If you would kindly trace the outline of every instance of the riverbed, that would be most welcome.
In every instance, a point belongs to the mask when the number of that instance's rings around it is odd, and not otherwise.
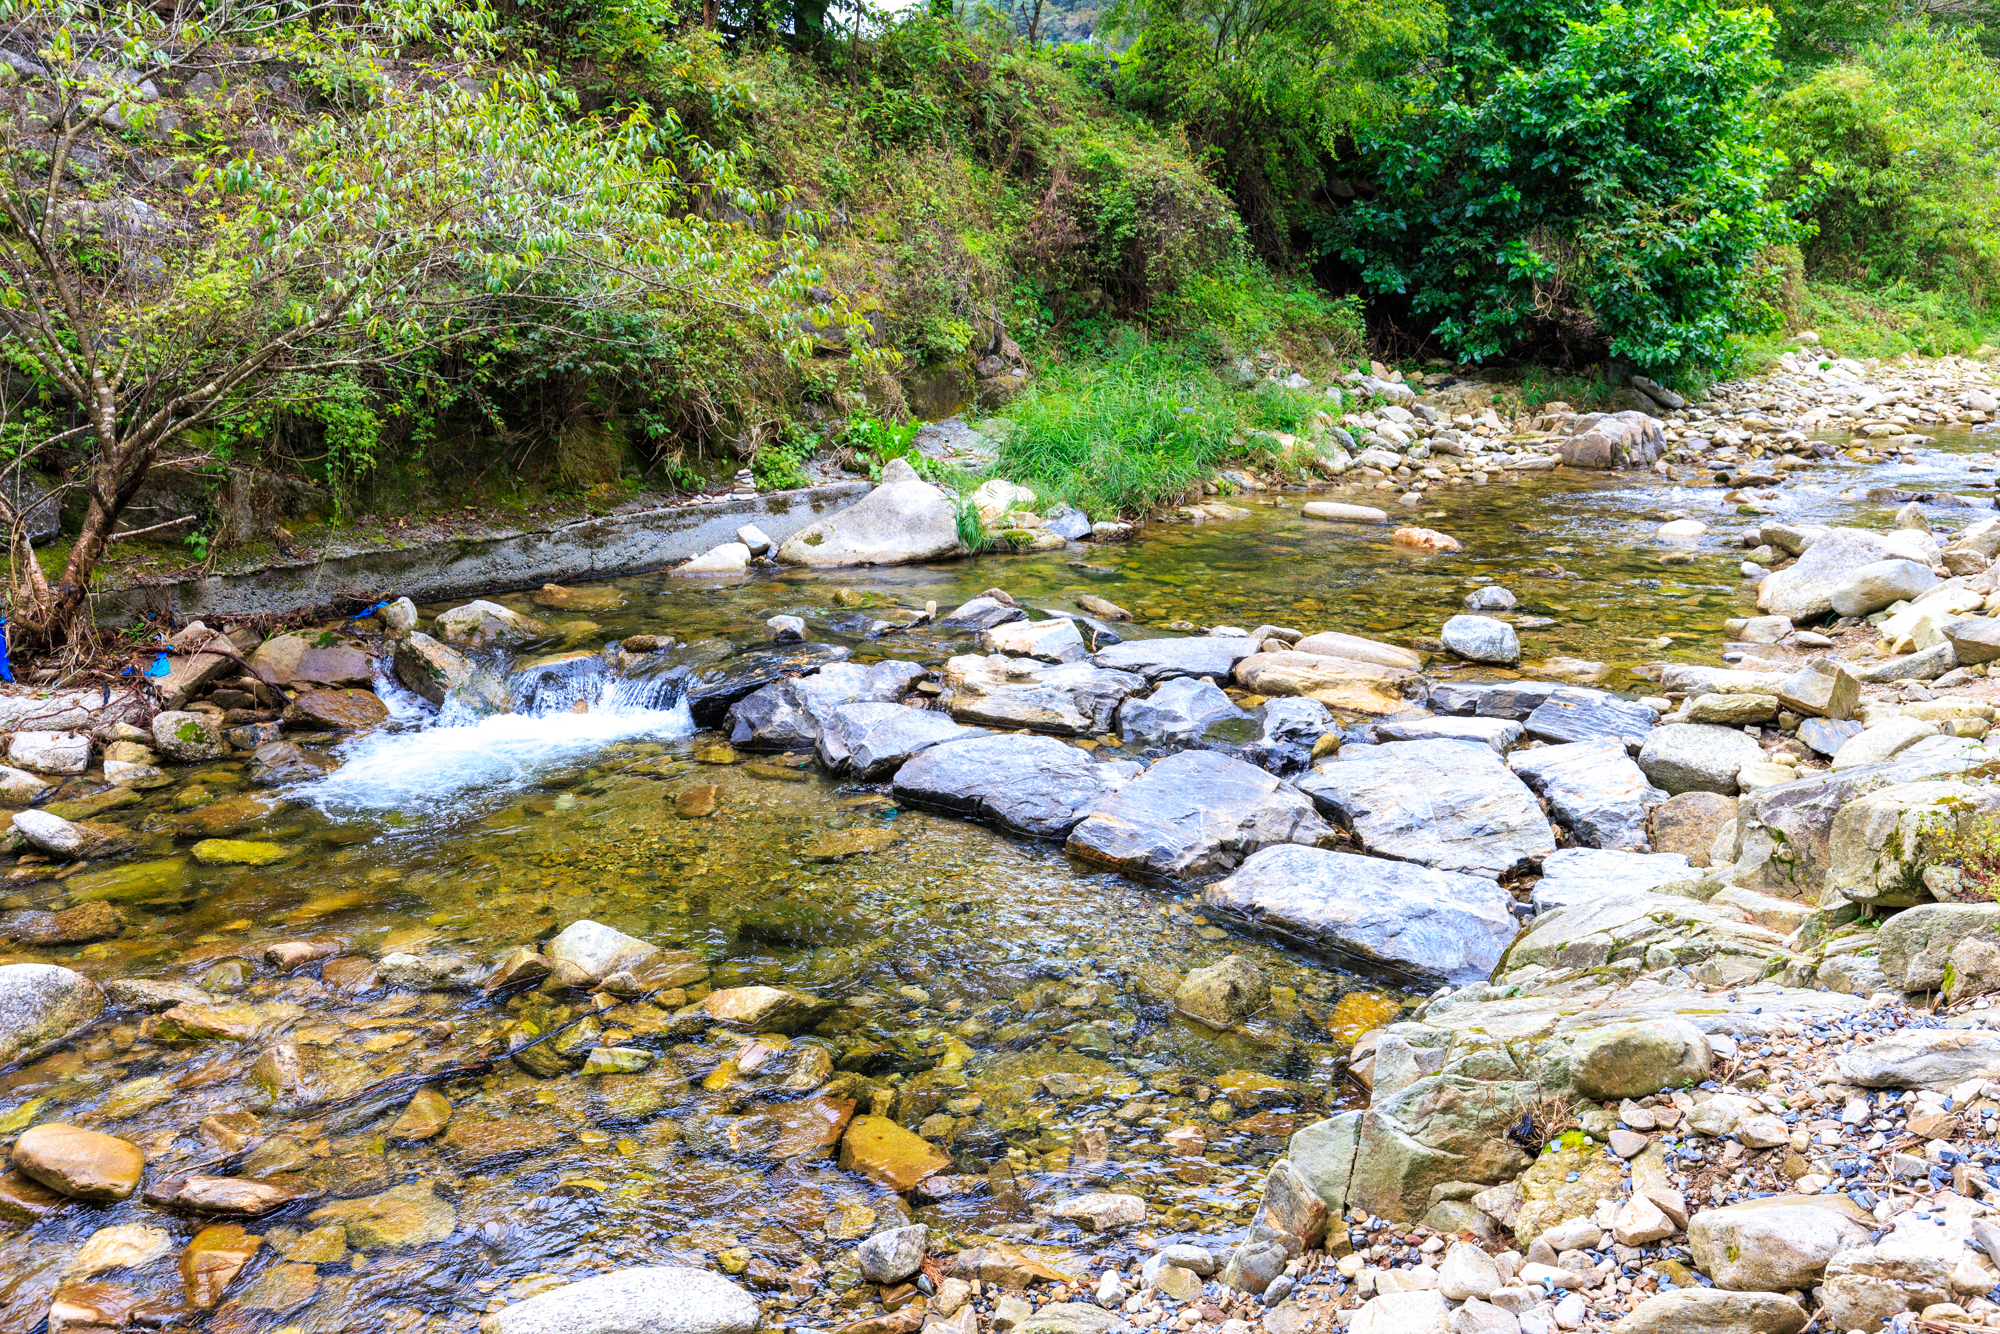
[[[11,911],[110,903],[124,918],[115,938],[11,953],[109,978],[198,987],[221,1018],[194,1032],[133,1004],[56,1053],[0,1077],[0,1131],[56,1119],[112,1132],[144,1148],[152,1184],[203,1171],[272,1181],[300,1198],[255,1223],[267,1244],[212,1314],[183,1310],[177,1255],[208,1221],[140,1204],[69,1204],[0,1239],[0,1328],[34,1329],[76,1245],[102,1228],[132,1222],[169,1233],[158,1253],[107,1278],[140,1305],[207,1330],[469,1330],[486,1311],[556,1280],[619,1266],[683,1261],[739,1275],[784,1323],[845,1324],[853,1241],[908,1213],[953,1241],[1012,1240],[1060,1271],[1075,1257],[1138,1254],[1177,1236],[1219,1247],[1243,1232],[1263,1173],[1294,1127],[1364,1096],[1341,1072],[1347,1044],[1418,998],[1205,914],[1186,886],[1141,883],[1071,860],[1059,847],[899,804],[883,786],[831,780],[808,759],[733,751],[675,700],[556,670],[529,711],[444,727],[428,705],[383,682],[395,719],[370,736],[324,743],[344,764],[326,778],[271,791],[234,760],[175,770],[161,787],[106,793],[78,782],[59,796],[131,836],[131,856],[78,869],[24,857],[5,887]],[[1090,593],[1134,613],[1111,630],[1136,637],[1221,625],[1336,629],[1420,648],[1475,587],[1505,585],[1529,664],[1563,656],[1605,665],[1601,685],[1643,688],[1638,669],[1662,658],[1712,662],[1726,622],[1754,605],[1733,533],[1766,517],[1885,527],[1895,506],[1863,499],[1869,488],[1991,490],[1969,461],[1992,439],[1958,432],[1906,463],[1800,468],[1779,488],[1741,493],[1633,474],[1442,487],[1397,515],[1458,538],[1458,553],[1408,551],[1380,530],[1302,519],[1297,492],[1233,496],[1248,518],[1149,527],[1134,542],[898,568],[695,578],[659,574],[578,587],[563,609],[519,593],[495,600],[551,621],[573,650],[647,634],[674,637],[691,661],[769,640],[769,616],[801,616],[814,640],[935,667],[969,637],[909,620],[1001,586],[1025,607],[1065,610]],[[637,936],[684,959],[684,981],[646,1000],[538,990],[488,997],[477,986],[492,960],[586,918]],[[912,1197],[844,1169],[813,1138],[820,1102],[845,1102],[921,1129],[952,1165]],[[1235,952],[1272,981],[1271,1006],[1241,1028],[1218,1032],[1175,1012],[1179,979]],[[681,1012],[708,993],[752,984],[794,988],[822,1006],[809,1030],[757,1035],[684,1024]],[[524,1024],[654,1053],[644,1072],[587,1074],[506,1056]],[[1144,1197],[1152,1216],[1145,1231],[1105,1240],[1036,1209],[1100,1186]],[[401,955],[478,967],[437,987],[387,986],[374,962]],[[203,864],[192,845],[218,837],[277,846],[268,865]],[[420,1084],[451,1103],[448,1126],[418,1137],[400,1119]],[[291,972],[264,953],[282,941],[337,945],[338,960]],[[256,1076],[252,1065],[278,1045],[295,1052],[306,1074],[289,1082]],[[1698,539],[1658,539],[1660,523],[1689,515],[1709,525]],[[1938,506],[1932,522],[1957,527],[1982,511]]]

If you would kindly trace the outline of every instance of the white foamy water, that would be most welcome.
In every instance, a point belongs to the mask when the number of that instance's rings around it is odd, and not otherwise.
[[[636,682],[599,677],[573,691],[543,689],[528,711],[469,718],[448,703],[443,712],[388,681],[377,682],[378,692],[403,730],[372,732],[338,746],[343,765],[325,778],[301,788],[294,794],[325,809],[362,810],[433,808],[489,793],[517,790],[618,742],[683,739],[696,731],[686,704],[677,698],[662,708],[653,702],[665,692],[654,682]],[[579,699],[589,707],[583,713],[571,711]]]

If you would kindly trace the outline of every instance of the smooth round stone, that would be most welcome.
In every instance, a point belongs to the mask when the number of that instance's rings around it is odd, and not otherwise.
[[[1513,626],[1489,617],[1457,614],[1446,621],[1441,632],[1441,638],[1447,649],[1459,657],[1470,661],[1498,664],[1518,663],[1522,654]]]
[[[1469,611],[1501,611],[1512,610],[1516,605],[1516,598],[1510,591],[1498,585],[1488,585],[1468,594],[1463,603]]]
[[[1705,523],[1692,519],[1681,519],[1662,524],[1657,531],[1657,536],[1670,539],[1699,537],[1706,533],[1707,527]]]
[[[1307,502],[1302,509],[1302,514],[1306,517],[1335,522],[1374,524],[1385,524],[1389,520],[1386,512],[1378,508],[1325,501]]]
[[[58,1122],[32,1127],[17,1140],[11,1155],[14,1167],[43,1185],[70,1197],[89,1200],[122,1200],[131,1196],[139,1186],[145,1167],[144,1155],[133,1143],[109,1135]]]

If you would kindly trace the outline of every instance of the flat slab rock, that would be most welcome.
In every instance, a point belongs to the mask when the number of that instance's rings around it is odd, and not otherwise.
[[[818,755],[829,770],[849,772],[864,779],[878,779],[890,776],[914,755],[942,742],[989,735],[985,730],[961,725],[943,713],[896,703],[856,702],[831,710],[818,741]]]
[[[1486,746],[1444,739],[1349,748],[1300,779],[1297,786],[1330,818],[1351,829],[1368,852],[1451,871],[1495,877],[1539,861],[1556,850],[1546,815],[1526,785]]]
[[[1542,861],[1542,880],[1536,885],[1532,900],[1537,913],[1599,900],[1617,894],[1653,892],[1660,884],[1696,875],[1684,854],[1653,854],[1593,848],[1569,848],[1556,851]]]
[[[1241,914],[1307,944],[1398,975],[1461,984],[1485,980],[1517,931],[1509,896],[1494,880],[1324,849],[1287,845],[1254,852],[1232,876],[1208,887],[1204,896],[1209,905]]]
[[[1317,844],[1334,836],[1309,800],[1260,768],[1211,751],[1189,750],[1164,758],[1099,803],[1070,835],[1067,847],[1073,854],[1129,872],[1178,878],[1208,875],[1230,869],[1256,850],[1282,843]]]
[[[1577,842],[1586,847],[1638,851],[1647,849],[1647,816],[1652,809],[1668,799],[1668,793],[1652,785],[1619,739],[1611,739],[1544,746],[1512,753],[1507,764],[1545,802],[1551,816],[1568,829]]]
[[[481,1334],[753,1334],[761,1322],[756,1298],[718,1273],[686,1266],[659,1266],[618,1270],[545,1291],[494,1313],[480,1323]]]
[[[1119,703],[1145,688],[1145,679],[1136,673],[1104,669],[1085,661],[1051,666],[1033,659],[995,656],[961,655],[948,660],[943,674],[952,719],[968,725],[1026,729],[1068,735],[1092,736],[1111,732]]]
[[[1601,691],[1566,686],[1557,688],[1525,718],[1524,727],[1532,738],[1555,744],[1602,740],[1617,740],[1636,753],[1657,723],[1660,715],[1648,706]]]
[[[1012,830],[1047,837],[1064,837],[1105,798],[1138,775],[1141,766],[1131,761],[1098,762],[1081,750],[1048,737],[1002,735],[946,742],[926,749],[898,769],[893,787],[897,799],[988,819]]]
[[[1133,640],[1111,646],[1095,654],[1091,660],[1098,667],[1137,674],[1153,683],[1179,676],[1201,676],[1229,679],[1237,662],[1255,651],[1256,643],[1246,636],[1200,636],[1196,637]]]

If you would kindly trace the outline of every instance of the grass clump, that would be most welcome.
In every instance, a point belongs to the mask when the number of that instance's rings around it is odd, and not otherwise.
[[[1096,518],[1153,511],[1195,487],[1231,454],[1242,410],[1212,370],[1181,347],[1131,343],[1099,360],[1072,360],[1052,368],[1007,409],[1014,426],[1000,448],[1000,472],[1042,496],[1072,503]]]

